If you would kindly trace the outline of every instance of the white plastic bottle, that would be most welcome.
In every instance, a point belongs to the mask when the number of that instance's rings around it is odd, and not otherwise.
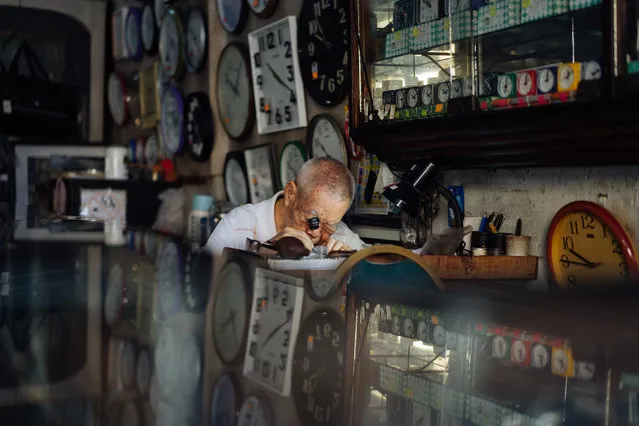
[[[210,227],[209,223],[210,219],[210,211],[213,205],[213,196],[196,194],[193,198],[192,203],[192,209],[189,216],[188,227],[188,237],[192,244],[200,247],[204,245],[210,234]]]

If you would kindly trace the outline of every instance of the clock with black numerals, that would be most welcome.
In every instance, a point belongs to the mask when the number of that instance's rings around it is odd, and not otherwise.
[[[296,35],[298,30],[295,16],[290,16],[252,32],[248,36],[252,73],[255,104],[259,134],[267,134],[306,126],[307,122],[304,90],[299,66]]]
[[[335,312],[323,309],[311,313],[301,326],[295,350],[293,377],[293,394],[298,417],[305,426],[324,425],[335,425],[340,424],[344,400],[343,375],[346,352],[346,334],[344,322]]]
[[[311,97],[318,105],[327,106],[339,104],[344,98],[348,90],[350,81],[349,74],[349,5],[347,0],[304,0],[299,19],[298,38],[300,67],[305,86]]]
[[[253,293],[253,298],[243,371],[244,376],[258,383],[283,396],[289,396],[291,388],[291,376],[293,360],[293,351],[298,333],[304,295],[303,279],[294,277],[273,271],[260,268],[255,273]]]

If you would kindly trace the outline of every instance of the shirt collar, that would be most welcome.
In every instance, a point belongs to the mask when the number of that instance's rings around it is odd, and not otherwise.
[[[261,242],[265,242],[273,237],[277,234],[277,230],[275,220],[275,202],[283,195],[284,191],[279,191],[272,198],[256,204],[256,230],[255,228],[256,239]]]

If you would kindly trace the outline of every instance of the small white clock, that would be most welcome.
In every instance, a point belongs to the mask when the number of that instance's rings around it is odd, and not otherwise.
[[[493,357],[500,359],[504,358],[506,356],[508,348],[507,343],[504,337],[500,336],[495,336],[492,341],[492,353]]]
[[[551,357],[551,365],[553,374],[562,375],[567,375],[569,368],[569,360],[568,356],[564,350],[556,348],[557,349],[553,349]]]
[[[512,344],[511,350],[512,354],[512,360],[517,363],[523,363],[526,361],[527,353],[527,348],[525,343],[520,340],[515,340]]]
[[[417,336],[419,340],[423,342],[427,342],[428,340],[429,327],[427,321],[420,321],[418,324],[417,332]]]
[[[576,68],[574,63],[566,63],[558,66],[557,71],[557,89],[559,92],[563,92],[571,90],[576,87],[576,82],[580,77],[578,73],[580,74],[580,70],[577,66]]]
[[[239,152],[227,153],[227,156],[224,167],[224,183],[227,197],[230,202],[237,206],[246,204],[250,201],[249,196],[249,190],[245,162],[243,153]]]
[[[535,93],[535,89],[534,91],[535,74],[531,72],[520,72],[516,74],[516,91],[518,96],[527,96]]]
[[[244,151],[247,175],[249,184],[249,192],[251,204],[266,200],[275,194],[275,187],[274,170],[272,158],[271,144],[263,145],[248,149]]]
[[[450,82],[446,81],[442,82],[437,85],[437,102],[435,102],[439,104],[441,103],[445,103],[449,101],[451,96],[451,91]]]
[[[394,316],[392,319],[392,334],[399,335],[401,334],[401,320],[399,316]]]
[[[498,76],[497,83],[497,92],[499,97],[504,98],[509,98],[513,95],[514,91],[514,86],[513,79],[511,74],[504,74]]]
[[[214,325],[213,330],[214,347],[218,356],[223,363],[228,364],[236,362],[243,353],[248,323],[249,296],[248,291],[249,285],[248,276],[246,270],[247,264],[229,260],[224,266],[217,280],[218,288],[214,299],[213,318]]]
[[[337,160],[348,166],[348,160],[345,141],[342,131],[336,121],[330,116],[326,114],[317,114],[311,121],[308,128],[306,138],[306,147],[309,158],[324,157],[329,157]]]
[[[206,20],[202,12],[196,6],[190,10],[186,24],[186,64],[189,71],[194,72],[199,71],[203,66],[207,57],[207,43],[208,35],[207,31]]]
[[[408,89],[407,94],[407,104],[409,108],[414,108],[418,106],[420,99],[420,97],[419,88],[415,87]]]
[[[305,146],[299,141],[291,141],[286,144],[280,153],[279,162],[279,172],[281,188],[283,189],[288,182],[295,180],[297,173],[304,163],[305,163],[306,159]]]
[[[238,421],[237,426],[272,426],[272,412],[268,401],[265,396],[255,394],[247,397],[244,401],[240,409],[238,416]]]
[[[297,32],[297,24],[296,17],[290,16],[252,32],[248,36],[257,122],[259,134],[267,134],[306,126],[307,122],[304,88],[298,61]]]
[[[446,348],[449,350],[456,350],[457,348],[457,333],[449,331],[446,331]]]
[[[594,376],[596,368],[594,364],[580,361],[575,362],[575,369],[576,377],[583,380],[591,380]]]
[[[406,106],[406,91],[403,89],[399,89],[396,94],[396,105],[397,109],[404,109]]]
[[[287,275],[266,269],[258,268],[255,273],[250,323],[249,327],[243,373],[246,377],[262,385],[283,396],[290,396],[293,355],[301,317],[304,296],[303,279]]]
[[[183,75],[185,70],[184,49],[184,34],[181,20],[177,12],[173,9],[169,9],[164,16],[160,30],[159,45],[159,53],[161,65],[166,73],[171,77],[179,80]]]
[[[556,67],[548,67],[546,68],[542,68],[537,70],[537,88],[538,94],[548,94],[554,92],[556,88]]]
[[[533,367],[540,368],[545,368],[549,362],[549,358],[548,349],[544,345],[538,344],[533,347],[531,354],[531,363]]]
[[[451,99],[459,98],[463,96],[463,82],[461,79],[457,79],[452,81],[451,86]]]
[[[403,335],[406,337],[412,338],[413,337],[414,329],[414,325],[412,319],[408,318],[405,318],[403,324]]]
[[[446,341],[444,328],[440,325],[436,325],[433,330],[433,332],[432,343],[436,346],[444,346]]]
[[[431,105],[433,102],[433,86],[431,85],[426,85],[421,88],[421,92],[422,102],[423,105]]]
[[[599,80],[602,75],[602,71],[600,63],[597,61],[587,61],[582,64],[582,78],[589,81],[592,80]]]

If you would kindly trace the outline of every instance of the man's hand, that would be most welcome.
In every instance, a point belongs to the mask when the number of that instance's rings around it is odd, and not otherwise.
[[[342,242],[334,239],[333,238],[329,238],[326,242],[321,245],[323,245],[327,247],[329,254],[330,252],[339,251],[350,251],[352,250],[349,246]]]
[[[284,237],[293,237],[299,240],[303,243],[305,248],[310,252],[313,250],[314,245],[311,239],[305,232],[301,231],[291,228],[287,227],[270,240],[271,243],[276,243],[280,239]]]

